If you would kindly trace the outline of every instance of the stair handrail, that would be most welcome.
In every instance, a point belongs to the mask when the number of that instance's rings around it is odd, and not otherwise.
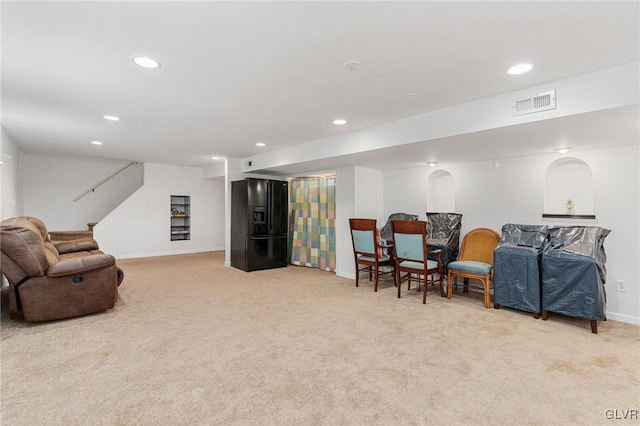
[[[97,188],[123,171],[133,165],[138,163],[136,162],[132,161],[127,164],[123,166],[89,188],[71,200],[75,202],[91,192],[92,192]]]

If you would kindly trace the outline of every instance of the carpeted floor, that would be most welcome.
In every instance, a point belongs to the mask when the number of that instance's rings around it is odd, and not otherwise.
[[[403,299],[397,299],[393,283],[386,278],[377,294],[367,280],[357,289],[352,281],[314,269],[295,267],[247,273],[223,266],[222,252],[118,261],[126,273],[116,308],[108,312],[50,323],[30,324],[7,319],[7,292],[3,290],[1,334],[1,425],[263,425],[552,424],[612,424],[608,417],[634,414],[624,410],[640,410],[640,327],[613,321],[599,322],[599,335],[591,334],[588,321],[552,315],[547,322],[533,319],[531,315],[508,309],[484,309],[480,294],[463,295],[457,291],[449,301],[431,291],[424,306],[419,293],[403,289]]]

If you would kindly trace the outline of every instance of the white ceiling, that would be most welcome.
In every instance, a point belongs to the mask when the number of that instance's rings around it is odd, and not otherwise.
[[[572,76],[639,60],[639,2],[292,2],[2,2],[2,126],[25,152],[88,156],[203,167],[215,164],[211,156],[242,158]],[[581,136],[589,149],[607,146],[612,131],[618,133],[615,144],[638,144],[638,106],[519,126],[430,142],[443,161],[469,161],[474,152],[494,158],[538,153],[527,134],[546,134],[556,138],[569,131]],[[374,166],[413,158],[422,147],[416,143],[400,149],[390,149],[282,169],[288,173],[357,164]],[[157,70],[141,69],[130,60],[135,54],[153,57],[163,65]],[[522,61],[535,64],[533,71],[519,76],[506,75],[506,68]],[[353,59],[363,64],[359,71],[347,71],[342,64]],[[101,117],[108,113],[123,118],[118,122],[108,122]],[[331,124],[336,117],[349,120],[345,127]],[[406,93],[420,93],[419,99],[406,100]],[[90,145],[90,140],[102,140],[103,146]],[[612,124],[634,122],[622,129]],[[268,146],[257,148],[256,141],[264,141]]]

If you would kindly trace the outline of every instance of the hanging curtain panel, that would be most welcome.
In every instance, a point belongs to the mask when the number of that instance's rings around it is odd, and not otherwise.
[[[290,202],[291,212],[290,236],[291,244],[291,264],[318,268],[327,271],[334,271],[336,262],[335,241],[335,178],[315,178],[311,179],[298,179],[291,182]]]

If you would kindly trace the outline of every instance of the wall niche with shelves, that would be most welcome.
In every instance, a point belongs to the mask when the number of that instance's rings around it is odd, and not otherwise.
[[[170,232],[170,237],[171,241],[190,240],[190,208],[191,204],[190,200],[190,196],[180,195],[170,195],[170,213],[171,217]]]

